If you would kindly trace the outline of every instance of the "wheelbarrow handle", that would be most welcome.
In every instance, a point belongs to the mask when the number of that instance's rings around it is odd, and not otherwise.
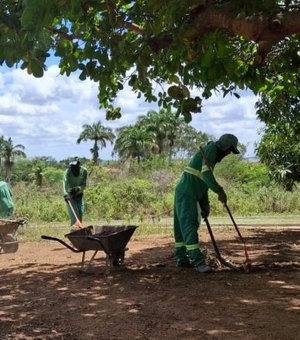
[[[20,225],[23,225],[27,223],[27,220],[25,219],[17,219],[17,223]]]
[[[47,240],[51,240],[56,241],[60,243],[66,247],[74,252],[78,253],[83,251],[81,250],[79,250],[72,247],[68,244],[62,240],[58,238],[52,237],[46,235],[42,235],[41,238]]]

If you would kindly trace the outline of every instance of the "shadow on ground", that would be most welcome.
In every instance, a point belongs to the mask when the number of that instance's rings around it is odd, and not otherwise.
[[[299,295],[300,290],[299,257],[299,231],[255,231],[244,236],[254,263],[254,270],[251,274],[237,273],[224,267],[211,274],[198,274],[192,269],[179,269],[175,267],[173,253],[173,240],[159,237],[135,238],[130,242],[124,266],[107,273],[104,254],[94,261],[86,274],[79,271],[81,256],[50,242],[24,244],[16,254],[5,254],[0,256],[1,271],[0,306],[1,325],[0,330],[0,338],[8,339],[194,339],[294,339],[299,329],[300,306]],[[233,234],[216,233],[219,247],[234,260],[239,261],[243,255],[243,248],[238,238]],[[204,237],[201,244],[212,252],[211,242]]]

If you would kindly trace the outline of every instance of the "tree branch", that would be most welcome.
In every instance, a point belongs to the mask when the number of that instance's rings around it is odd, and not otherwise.
[[[47,27],[47,28],[50,32],[59,36],[62,37],[67,40],[72,41],[76,39],[80,39],[79,37],[72,34],[68,34],[58,29],[51,27]]]
[[[112,26],[114,26],[114,22],[116,23],[118,27],[122,28],[126,28],[127,30],[132,31],[138,34],[141,34],[141,36],[144,32],[144,30],[136,24],[134,23],[129,23],[123,20],[122,16],[119,14],[118,14],[114,1],[110,0],[106,0],[107,7],[110,15],[110,19]]]
[[[213,8],[209,8],[204,12],[199,13],[194,21],[195,31],[197,35],[191,39],[197,38],[203,34],[209,29],[225,29],[229,34],[241,36],[258,43],[258,55],[255,61],[259,64],[262,63],[274,44],[286,37],[300,32],[300,11],[294,12],[278,13],[269,17],[265,16],[254,16],[246,17],[241,15],[239,16],[235,16],[231,14],[229,9],[223,8],[219,9]]]
[[[226,29],[229,33],[239,35],[256,42],[263,41],[268,41],[273,43],[279,41],[285,37],[295,33],[300,33],[300,11],[289,13],[291,12],[282,13],[284,12],[271,16],[251,16],[247,17],[240,15],[236,16],[230,13],[229,8],[208,8],[208,9],[198,14],[194,20],[194,24],[197,34],[202,34],[209,29]]]
[[[246,17],[241,14],[237,16],[231,13],[231,8],[228,6],[217,7],[211,6],[201,7],[199,11],[194,10],[194,17],[190,20],[188,28],[188,39],[191,41],[197,41],[204,33],[217,29],[226,30],[229,34],[234,35],[241,36],[258,43],[258,52],[262,58],[256,59],[259,63],[263,61],[264,57],[268,54],[274,44],[284,38],[294,34],[300,33],[300,10],[293,12],[284,12],[268,16],[259,15]],[[168,47],[174,40],[174,32],[166,33],[150,38],[149,43],[150,47],[156,52]]]

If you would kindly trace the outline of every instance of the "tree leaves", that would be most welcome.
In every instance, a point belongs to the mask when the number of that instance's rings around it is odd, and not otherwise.
[[[43,68],[39,62],[38,60],[32,60],[30,64],[31,65],[27,67],[29,73],[31,69],[31,73],[32,71],[33,76],[39,78],[43,76],[44,72]]]
[[[179,86],[174,85],[168,88],[168,93],[170,97],[177,100],[181,100],[185,98],[190,96],[190,93],[187,87],[183,85]]]
[[[109,120],[113,120],[120,119],[121,117],[121,109],[120,107],[114,108],[112,107],[106,111],[106,119]]]
[[[107,119],[118,119],[121,115],[121,110],[110,107],[118,93],[127,84],[136,94],[138,99],[143,96],[148,103],[158,101],[159,105],[168,109],[172,107],[189,122],[196,113],[201,112],[201,98],[209,98],[214,91],[239,97],[238,89],[250,89],[256,94],[264,96],[265,102],[258,106],[258,115],[266,124],[283,123],[290,123],[294,108],[298,107],[299,95],[299,71],[300,59],[299,55],[300,11],[293,1],[266,0],[242,1],[164,1],[150,0],[146,1],[62,0],[1,0],[0,5],[0,64],[6,63],[9,67],[19,65],[35,77],[42,77],[45,69],[45,63],[50,51],[55,51],[55,55],[60,58],[59,66],[62,74],[69,75],[76,72],[81,80],[89,79],[99,83],[99,102],[101,107],[107,108]],[[193,88],[198,88],[199,96],[195,97],[189,92]],[[280,25],[274,26],[274,19],[278,19]],[[269,49],[261,49],[265,42]],[[259,58],[264,63],[257,63]],[[296,127],[291,125],[292,130]]]

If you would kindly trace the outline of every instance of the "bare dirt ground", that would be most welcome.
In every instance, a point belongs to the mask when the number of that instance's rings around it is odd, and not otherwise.
[[[290,228],[279,230],[265,229],[241,230],[249,248],[249,253],[253,263],[253,271],[249,274],[237,272],[220,267],[212,274],[200,274],[191,269],[177,269],[174,262],[172,238],[161,236],[133,236],[128,244],[124,265],[107,274],[104,252],[99,252],[86,273],[80,272],[81,254],[72,252],[58,242],[48,241],[20,243],[17,253],[0,255],[0,339],[184,339],[290,339],[295,340],[300,338],[300,281],[299,242],[300,230]],[[215,235],[222,253],[237,263],[244,260],[244,249],[234,231],[216,231]],[[202,246],[207,248],[210,253],[213,249],[207,233],[203,230],[200,234]],[[91,256],[93,252],[87,252],[87,257]]]

